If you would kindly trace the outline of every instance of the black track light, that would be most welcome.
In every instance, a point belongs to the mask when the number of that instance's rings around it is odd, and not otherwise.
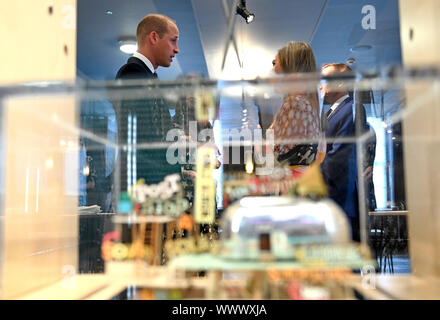
[[[249,12],[246,7],[246,2],[245,0],[241,0],[236,9],[236,14],[238,14],[244,18],[247,24],[251,23],[254,19],[255,15]]]

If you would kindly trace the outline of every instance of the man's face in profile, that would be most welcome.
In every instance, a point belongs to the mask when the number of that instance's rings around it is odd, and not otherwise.
[[[179,52],[178,45],[179,31],[177,27],[174,23],[169,23],[168,32],[164,34],[162,38],[160,38],[157,44],[156,57],[157,57],[158,65],[164,67],[169,67],[175,55]]]
[[[337,88],[335,88],[335,84],[333,79],[332,87],[329,86],[325,80],[320,86],[321,98],[323,98],[323,103],[326,104],[333,104],[337,99],[337,98],[343,90],[338,90],[338,88],[342,87],[344,83],[340,82],[337,84]],[[338,72],[338,69],[334,66],[330,66],[326,67],[321,70],[321,74],[323,77],[330,76],[331,76]]]

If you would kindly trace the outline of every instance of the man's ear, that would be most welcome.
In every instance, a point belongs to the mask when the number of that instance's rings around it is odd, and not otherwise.
[[[149,40],[150,44],[154,44],[158,41],[159,37],[158,33],[156,31],[152,31],[148,36],[148,42]]]

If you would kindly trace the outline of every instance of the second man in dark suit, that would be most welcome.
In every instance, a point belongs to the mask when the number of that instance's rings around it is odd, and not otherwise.
[[[326,138],[328,139],[326,155],[321,167],[328,189],[330,198],[334,200],[346,213],[352,228],[352,239],[360,242],[359,211],[356,148],[355,138],[356,128],[354,108],[354,102],[348,90],[343,89],[343,79],[339,83],[339,88],[329,88],[326,84],[321,87],[324,103],[331,106],[326,113],[328,124],[328,128],[326,134]],[[344,77],[344,75],[350,74],[351,70],[347,65],[338,63],[324,65],[321,69],[321,73],[323,77],[339,76]],[[360,121],[366,121],[361,116],[359,116]],[[353,141],[343,141],[345,140],[353,139]]]

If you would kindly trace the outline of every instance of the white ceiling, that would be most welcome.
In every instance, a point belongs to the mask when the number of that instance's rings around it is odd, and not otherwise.
[[[355,58],[354,69],[373,69],[377,67],[401,64],[400,36],[398,8],[398,0],[329,0],[320,24],[314,37],[311,43],[316,54],[318,65],[330,62],[344,62],[349,58]],[[376,29],[371,29],[367,30],[363,29],[361,22],[365,15],[362,12],[362,8],[366,5],[372,5],[376,11]],[[349,49],[357,45],[371,45],[372,49],[365,52],[351,52]]]
[[[239,56],[243,63],[243,70],[240,69],[234,49],[232,44],[229,48],[226,65],[222,73],[221,64],[227,39],[227,22],[225,18],[221,0],[192,0],[195,16],[199,27],[201,40],[209,74],[211,78],[236,79],[251,79],[257,76],[265,76],[272,68],[272,60],[277,50],[291,40],[309,42],[319,21],[320,15],[328,0],[288,1],[247,0],[247,9],[256,15],[254,21],[249,25],[240,17],[236,17],[235,32]],[[232,8],[232,0],[227,7]]]

